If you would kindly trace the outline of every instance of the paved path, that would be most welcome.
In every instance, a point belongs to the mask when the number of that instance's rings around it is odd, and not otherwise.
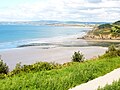
[[[97,78],[88,82],[75,87],[76,88],[68,89],[71,90],[97,90],[98,87],[100,87],[98,86],[103,87],[107,84],[112,84],[113,81],[118,81],[120,78],[120,68],[119,68],[117,69],[116,69],[109,73],[103,76]]]

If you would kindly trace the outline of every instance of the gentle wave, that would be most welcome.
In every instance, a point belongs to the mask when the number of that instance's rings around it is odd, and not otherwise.
[[[84,33],[86,32],[81,32],[80,34],[72,35],[65,36],[61,36],[49,38],[42,38],[32,39],[22,40],[10,42],[0,43],[0,49],[1,51],[6,50],[8,50],[18,48],[18,46],[31,44],[34,43],[39,43],[40,44],[45,43],[43,44],[48,43],[53,43],[53,44],[57,42],[58,44],[58,42],[62,42],[66,40],[67,42],[67,39],[81,37],[86,34]]]

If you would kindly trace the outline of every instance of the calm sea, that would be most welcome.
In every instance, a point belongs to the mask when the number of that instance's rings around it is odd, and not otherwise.
[[[89,28],[85,28],[71,27],[64,27],[48,26],[41,26],[25,25],[0,25],[0,50],[10,49],[15,48],[20,45],[28,44],[32,41],[37,41],[38,39],[40,43],[40,41],[43,42],[45,38],[46,39],[52,39],[58,37],[67,37],[73,35],[79,34],[81,35],[89,30]]]

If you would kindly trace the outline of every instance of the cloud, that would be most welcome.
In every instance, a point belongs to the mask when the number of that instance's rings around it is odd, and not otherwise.
[[[102,0],[85,0],[91,3],[98,3],[102,2]]]
[[[120,19],[120,0],[48,0],[50,1],[46,0],[40,1],[39,0],[37,1],[32,3],[32,4],[28,2],[29,3],[24,3],[17,6],[11,7],[13,8],[9,7],[4,9],[0,9],[0,20],[3,21],[14,21],[19,20],[17,21],[24,20],[66,20],[64,21],[68,20],[85,21],[114,21]]]

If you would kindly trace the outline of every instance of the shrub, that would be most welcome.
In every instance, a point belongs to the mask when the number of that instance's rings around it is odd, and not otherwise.
[[[9,77],[10,76],[21,73],[22,72],[34,72],[43,71],[55,69],[58,69],[62,67],[60,64],[53,63],[43,62],[37,62],[37,63],[30,65],[21,65],[21,63],[16,64],[16,66],[14,70],[9,73]]]
[[[107,51],[106,52],[103,56],[100,56],[104,58],[105,57],[113,57],[120,56],[120,49],[118,47],[118,49],[114,46],[116,45],[113,45],[109,46]]]
[[[107,53],[111,52],[116,51],[116,48],[114,44],[110,46],[109,46],[107,51],[105,52]]]
[[[75,62],[83,62],[84,60],[85,59],[83,54],[82,53],[81,54],[79,50],[78,52],[74,52],[74,55],[72,57],[72,61]]]
[[[9,70],[7,65],[5,65],[7,64],[2,61],[4,60],[0,60],[0,74],[7,74]]]
[[[21,62],[20,62],[16,64],[15,68],[12,72],[8,73],[12,75],[20,73],[22,70]]]

